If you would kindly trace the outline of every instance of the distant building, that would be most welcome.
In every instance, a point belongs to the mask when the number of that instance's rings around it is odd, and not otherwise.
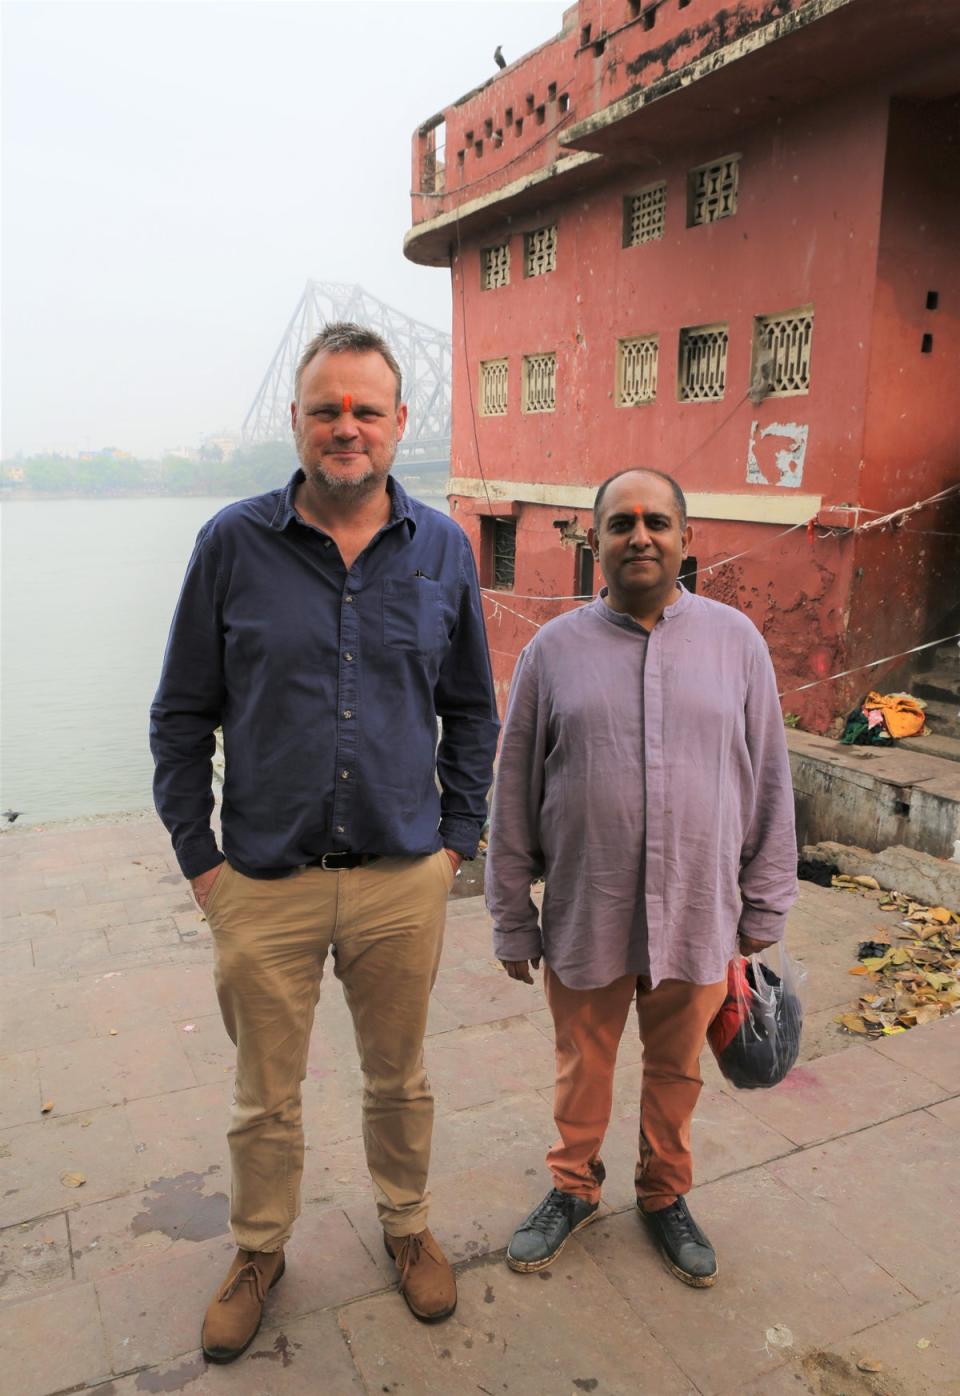
[[[584,537],[596,484],[618,468],[646,464],[675,473],[688,493],[695,536],[692,587],[743,609],[769,640],[788,709],[820,730],[876,679],[870,670],[798,693],[800,686],[948,633],[957,598],[957,508],[928,506],[899,530],[848,531],[960,480],[960,153],[960,0],[582,0],[565,13],[563,31],[424,124],[414,136],[412,225],[405,254],[419,264],[451,267],[453,289],[453,409],[451,509],[473,540],[488,598],[488,624],[501,701],[517,654],[539,623],[576,603],[533,599],[589,593],[597,583]]]

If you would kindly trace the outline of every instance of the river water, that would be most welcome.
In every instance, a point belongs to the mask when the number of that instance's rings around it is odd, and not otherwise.
[[[22,810],[19,826],[151,807],[152,764],[147,743],[148,708],[155,689],[172,612],[197,530],[227,499],[194,498],[64,499],[6,503],[0,515],[2,551],[2,630],[0,634],[0,809]],[[435,507],[445,508],[445,500],[429,499]]]

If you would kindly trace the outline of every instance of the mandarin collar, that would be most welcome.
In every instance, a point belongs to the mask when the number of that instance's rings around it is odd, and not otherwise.
[[[648,636],[650,632],[627,614],[614,611],[606,602],[605,598],[608,594],[608,588],[603,586],[591,606],[595,612],[606,621],[621,628],[638,632]],[[693,595],[684,587],[679,584],[679,596],[665,608],[661,620],[667,621],[682,613],[693,602]]]

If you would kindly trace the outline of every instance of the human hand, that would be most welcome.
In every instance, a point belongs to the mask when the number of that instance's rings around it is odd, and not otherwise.
[[[537,970],[540,964],[540,957],[538,956],[530,960],[510,961],[500,961],[508,976],[513,979],[533,985],[534,981],[530,969]]]
[[[193,894],[201,911],[203,910],[213,886],[221,872],[224,865],[221,863],[190,880]]]
[[[454,876],[456,876],[463,861],[463,855],[449,848],[444,847],[444,851],[452,865]]]
[[[743,956],[748,956],[761,953],[777,942],[764,942],[745,935],[741,933],[738,937],[738,941],[740,952]]]

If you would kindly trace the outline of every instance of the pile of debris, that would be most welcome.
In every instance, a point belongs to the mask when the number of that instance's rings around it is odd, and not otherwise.
[[[960,913],[942,906],[928,907],[896,892],[883,892],[873,877],[837,874],[831,884],[839,890],[878,896],[880,910],[900,912],[901,918],[894,931],[899,944],[892,944],[888,927],[877,927],[875,939],[859,944],[857,965],[848,972],[870,980],[871,989],[861,994],[856,1009],[838,1016],[836,1020],[849,1032],[871,1037],[896,1034],[960,1010]]]

